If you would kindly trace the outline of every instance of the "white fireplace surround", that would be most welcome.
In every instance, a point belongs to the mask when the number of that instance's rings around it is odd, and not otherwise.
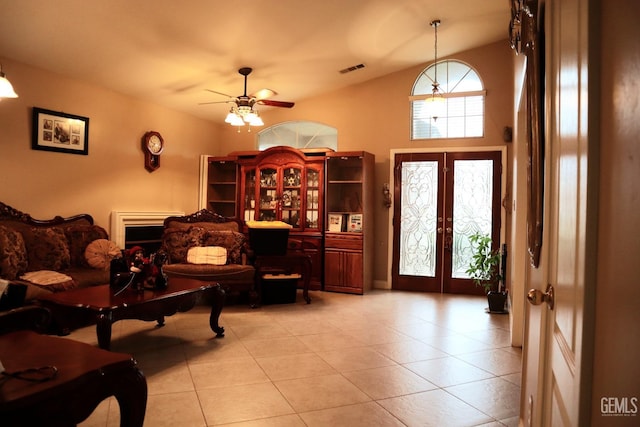
[[[111,222],[110,235],[112,240],[121,248],[125,248],[125,239],[126,229],[129,227],[156,226],[162,226],[165,219],[170,216],[184,216],[184,212],[174,211],[159,212],[111,211]]]

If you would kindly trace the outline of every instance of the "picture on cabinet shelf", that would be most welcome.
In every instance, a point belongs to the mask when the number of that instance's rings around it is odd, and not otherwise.
[[[344,224],[344,216],[341,214],[329,214],[328,217],[328,230],[334,232],[340,232],[344,231]]]
[[[362,214],[350,214],[349,216],[348,227],[348,231],[353,232],[362,232]]]
[[[292,194],[290,190],[285,190],[283,193],[282,198],[283,206],[286,207],[291,207],[292,205]]]

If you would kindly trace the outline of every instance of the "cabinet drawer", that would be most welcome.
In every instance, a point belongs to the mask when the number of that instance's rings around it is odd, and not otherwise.
[[[325,247],[328,248],[351,249],[352,250],[363,250],[363,243],[361,238],[354,239],[350,238],[331,237],[327,236],[325,239]]]

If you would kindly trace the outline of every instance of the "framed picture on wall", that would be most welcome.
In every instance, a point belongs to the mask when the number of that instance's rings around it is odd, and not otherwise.
[[[86,155],[88,154],[88,138],[89,118],[40,108],[34,106],[33,111],[32,136],[32,149]]]

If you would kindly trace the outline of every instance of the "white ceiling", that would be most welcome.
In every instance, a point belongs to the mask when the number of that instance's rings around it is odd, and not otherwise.
[[[248,94],[267,87],[279,93],[271,99],[297,102],[308,97],[381,76],[434,60],[434,33],[429,21],[439,19],[443,22],[438,31],[438,56],[442,57],[508,38],[509,2],[502,0],[197,0],[0,0],[0,56],[108,88],[116,91],[213,121],[222,121],[228,108],[226,104],[198,105],[204,102],[226,100],[221,96],[205,91],[210,89],[234,96],[243,94],[243,77],[236,72],[240,67],[247,66],[255,69],[248,79]],[[361,63],[366,64],[365,68],[342,75],[339,70]],[[11,69],[3,69],[11,78]]]

